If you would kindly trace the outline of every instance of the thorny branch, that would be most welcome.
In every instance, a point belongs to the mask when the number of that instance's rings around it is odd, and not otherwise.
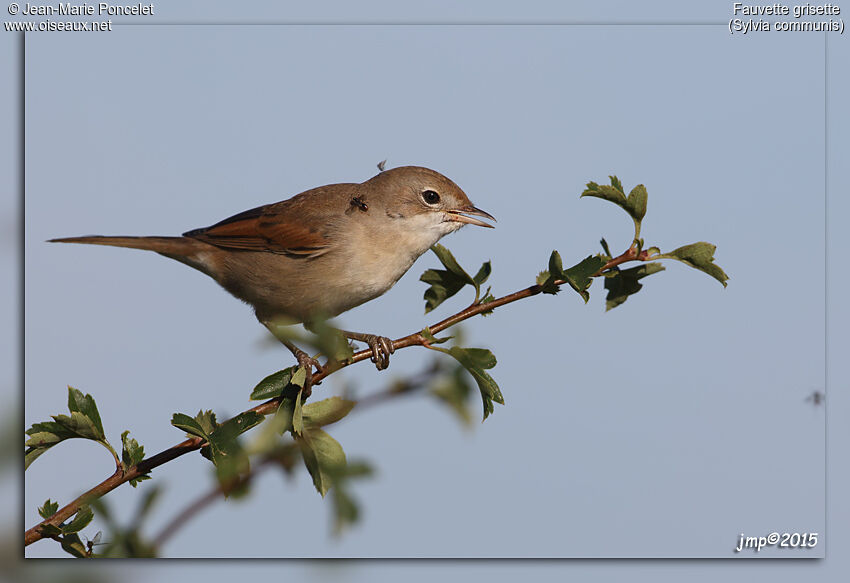
[[[202,438],[194,437],[185,440],[123,471],[120,467],[109,477],[86,492],[59,510],[49,518],[32,527],[25,532],[25,547],[44,538],[41,528],[49,524],[57,526],[76,514],[82,506],[108,493],[124,483],[149,473],[154,469],[183,455],[198,450],[207,443]],[[542,286],[536,284],[485,303],[476,303],[428,328],[435,334],[477,315],[516,301],[537,295],[542,292]],[[339,362],[324,367],[323,372],[315,372],[310,379],[314,386],[331,374],[345,367],[371,357],[372,353],[371,349],[363,349],[344,362]],[[610,259],[593,277],[601,276],[605,272],[623,263],[631,261],[648,261],[652,258],[647,251],[638,251],[637,247],[632,246],[620,256]],[[419,331],[393,341],[394,347],[398,349],[414,346],[428,346],[428,341]],[[245,411],[266,415],[276,412],[280,402],[280,397],[265,402]],[[557,280],[553,283],[558,286],[568,283],[564,280]]]

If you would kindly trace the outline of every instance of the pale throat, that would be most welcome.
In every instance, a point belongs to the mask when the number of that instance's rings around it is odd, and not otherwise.
[[[460,228],[463,224],[453,221],[445,221],[443,212],[425,212],[408,217],[392,220],[386,231],[387,235],[392,238],[397,253],[407,253],[412,256],[411,263],[444,236]]]
[[[443,221],[443,212],[426,212],[410,216],[390,219],[385,217],[379,228],[369,229],[368,239],[371,240],[372,253],[361,253],[352,258],[361,274],[371,274],[364,283],[376,290],[384,291],[393,285],[412,265],[418,258],[445,235],[455,231],[464,225],[453,221]]]

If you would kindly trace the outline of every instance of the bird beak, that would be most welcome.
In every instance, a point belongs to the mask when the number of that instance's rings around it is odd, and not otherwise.
[[[490,228],[494,228],[493,226],[480,220],[466,215],[480,216],[495,222],[496,220],[493,216],[486,212],[471,205],[469,205],[456,209],[448,210],[446,219],[452,221],[480,226]]]

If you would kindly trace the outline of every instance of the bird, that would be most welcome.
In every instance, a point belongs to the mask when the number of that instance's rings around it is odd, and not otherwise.
[[[231,294],[253,307],[256,318],[287,346],[302,367],[322,369],[321,364],[275,332],[282,326],[310,322],[317,318],[331,318],[384,294],[407,272],[416,259],[445,236],[468,224],[491,228],[494,226],[480,219],[496,220],[492,215],[474,206],[462,189],[441,173],[421,166],[403,166],[385,170],[364,182],[331,184],[307,190],[288,199],[246,210],[204,228],[190,230],[179,236],[86,236],[55,238],[48,242],[103,245],[153,251],[189,266],[209,276]],[[394,349],[392,341],[379,335],[342,331],[347,338],[367,343],[377,370],[386,369]]]

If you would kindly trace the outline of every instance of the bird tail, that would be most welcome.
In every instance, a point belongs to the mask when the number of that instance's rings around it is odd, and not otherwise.
[[[75,243],[112,246],[153,251],[187,265],[215,278],[212,274],[209,253],[205,253],[212,247],[205,243],[188,237],[132,236],[82,236],[78,237],[58,238],[49,240],[48,242]]]
[[[187,256],[192,255],[196,249],[197,241],[184,237],[155,237],[147,236],[143,237],[125,236],[82,236],[78,237],[72,237],[51,239],[47,242],[73,243],[103,245],[154,251],[170,256],[177,255]]]

